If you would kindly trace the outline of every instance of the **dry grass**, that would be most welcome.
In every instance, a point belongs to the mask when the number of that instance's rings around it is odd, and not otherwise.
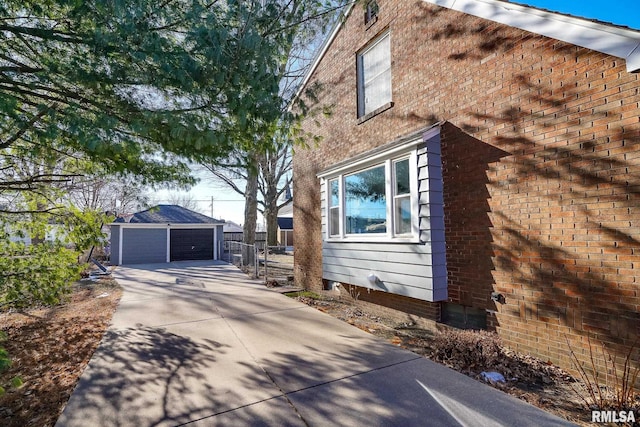
[[[121,290],[112,279],[101,279],[98,283],[81,282],[73,286],[73,292],[67,303],[53,308],[40,308],[22,311],[0,312],[0,326],[8,338],[3,344],[11,357],[11,367],[0,374],[0,384],[7,384],[18,375],[24,383],[20,388],[7,387],[7,393],[0,397],[0,425],[9,427],[42,426],[53,426],[67,402],[77,382],[102,338],[121,295]]]

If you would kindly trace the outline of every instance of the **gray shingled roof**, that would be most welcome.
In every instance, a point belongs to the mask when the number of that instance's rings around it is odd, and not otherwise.
[[[293,218],[282,217],[278,217],[277,219],[278,227],[283,230],[292,230],[293,228]]]
[[[134,223],[157,224],[165,223],[174,224],[224,224],[224,222],[190,210],[177,205],[158,205],[144,211],[134,214],[128,222],[124,218],[120,217],[115,220],[115,223]]]

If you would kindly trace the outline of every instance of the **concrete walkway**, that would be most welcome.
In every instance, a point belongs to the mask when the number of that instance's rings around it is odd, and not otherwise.
[[[556,426],[570,424],[498,391],[412,353],[393,346],[328,315],[270,290],[247,277],[232,265],[197,262],[120,267],[113,273],[125,290],[109,328],[56,426],[230,426]]]

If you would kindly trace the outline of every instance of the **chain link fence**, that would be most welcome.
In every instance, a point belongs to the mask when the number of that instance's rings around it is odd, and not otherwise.
[[[286,251],[284,247],[280,246],[268,246],[266,251],[263,241],[252,245],[239,242],[229,241],[225,243],[225,250],[223,254],[223,259],[228,262],[235,265],[253,278],[258,278],[263,279],[267,283],[272,283],[276,282],[280,285],[292,284],[293,280],[293,254]]]
[[[223,255],[223,259],[228,262],[235,265],[239,268],[247,273],[250,273],[254,278],[257,277],[255,273],[259,270],[258,257],[258,253],[259,249],[257,245],[252,245],[234,241],[227,241],[225,244],[225,250]]]

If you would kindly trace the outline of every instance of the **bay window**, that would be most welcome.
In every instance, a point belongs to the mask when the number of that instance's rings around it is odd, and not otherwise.
[[[344,160],[331,164],[316,175],[320,182],[320,216],[322,231],[322,278],[328,282],[348,284],[432,302],[447,300],[446,244],[445,239],[442,165],[440,145],[440,124],[437,123],[385,144],[377,145],[372,140],[370,149],[351,155],[344,153],[346,144],[336,145],[335,154],[342,149]]]
[[[359,238],[379,240],[394,239],[417,239],[417,225],[418,205],[417,160],[415,151],[398,154],[391,158],[367,161],[363,164],[342,170],[339,174],[329,177],[326,181],[327,234],[330,239],[358,240]]]

